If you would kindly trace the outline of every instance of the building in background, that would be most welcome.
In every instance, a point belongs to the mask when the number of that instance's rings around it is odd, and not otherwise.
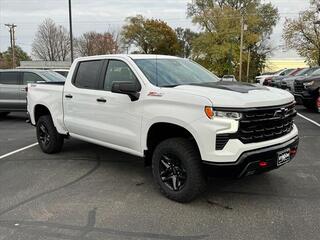
[[[70,61],[21,61],[20,64],[20,66],[16,68],[23,69],[64,69],[69,70],[69,69],[71,65]]]
[[[271,58],[267,60],[266,65],[264,72],[273,72],[277,71],[281,69],[288,68],[304,68],[309,67],[306,63],[304,59],[298,58]]]

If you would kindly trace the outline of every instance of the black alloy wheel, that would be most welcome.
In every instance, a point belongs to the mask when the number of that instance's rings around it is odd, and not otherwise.
[[[48,131],[48,130],[44,124],[40,124],[39,127],[39,139],[43,145],[47,146],[50,142],[50,135]]]
[[[182,163],[178,158],[179,157],[171,155],[167,155],[163,154],[159,163],[160,176],[162,181],[170,190],[174,191],[178,191],[182,190],[185,185],[187,178],[187,174],[185,169]]]

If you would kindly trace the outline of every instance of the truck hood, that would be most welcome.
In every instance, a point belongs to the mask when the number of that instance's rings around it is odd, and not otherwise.
[[[294,101],[293,95],[286,91],[279,89],[249,84],[230,82],[217,82],[215,83],[196,84],[190,85],[181,85],[174,88],[179,91],[187,92],[191,94],[198,95],[208,98],[212,102],[214,107],[241,108],[256,107],[275,106],[284,104],[289,103]]]

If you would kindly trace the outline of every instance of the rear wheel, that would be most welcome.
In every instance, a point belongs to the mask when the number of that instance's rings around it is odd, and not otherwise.
[[[152,163],[153,175],[156,182],[159,186],[162,193],[169,199],[180,202],[189,202],[196,198],[205,188],[205,180],[202,168],[201,159],[197,149],[191,141],[181,138],[171,138],[163,141],[157,146],[153,154]]]
[[[303,101],[303,103],[304,107],[308,109],[313,112],[318,112],[317,101],[318,100],[313,99],[315,100],[310,101],[312,100],[307,101]]]
[[[64,140],[63,135],[59,134],[56,129],[50,116],[48,115],[44,115],[46,116],[41,116],[38,121],[36,126],[37,132],[37,136],[38,142],[43,152],[50,154],[60,152],[62,148]]]
[[[0,112],[0,118],[5,117],[11,112]]]

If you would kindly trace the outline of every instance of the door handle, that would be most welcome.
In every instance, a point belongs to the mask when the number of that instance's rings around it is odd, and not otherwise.
[[[65,98],[69,98],[70,99],[74,97],[70,94],[66,95],[65,94]]]
[[[102,102],[103,103],[107,102],[107,100],[103,98],[99,98],[95,100],[98,102]]]

